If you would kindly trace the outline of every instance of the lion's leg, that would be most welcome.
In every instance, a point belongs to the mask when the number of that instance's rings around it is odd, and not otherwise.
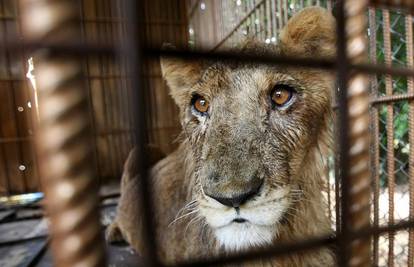
[[[125,240],[119,227],[117,222],[115,221],[108,226],[105,232],[105,238],[108,243],[124,242]]]

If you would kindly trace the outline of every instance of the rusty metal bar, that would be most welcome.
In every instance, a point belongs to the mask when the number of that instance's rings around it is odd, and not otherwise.
[[[414,67],[413,35],[413,16],[408,15],[405,17],[406,43],[407,67],[412,68]],[[412,219],[414,218],[414,150],[410,148],[409,159],[409,212],[409,218]],[[412,148],[414,145],[414,102],[411,100],[409,103],[409,143]],[[408,266],[414,266],[414,229],[410,228],[409,231],[409,237],[408,260]],[[411,76],[407,80],[407,90],[408,94],[414,95],[414,80]]]
[[[369,156],[369,120],[368,113],[369,109],[368,80],[366,75],[350,72],[349,64],[365,62],[367,58],[365,37],[366,23],[365,13],[368,2],[357,0],[339,1],[339,8],[337,18],[337,49],[339,96],[340,126],[339,124],[340,140],[341,196],[342,222],[339,243],[339,266],[370,266],[370,238],[356,238],[352,239],[348,236],[350,232],[365,228],[370,225],[370,186],[368,162]]]
[[[407,100],[409,101],[414,99],[414,93],[409,93],[407,94],[398,94],[386,96],[381,96],[370,100],[370,103],[373,105],[385,104],[390,103]]]
[[[348,103],[348,114],[349,126],[348,131],[349,145],[348,150],[350,169],[347,177],[350,187],[345,189],[348,193],[349,206],[344,208],[349,209],[349,223],[348,227],[353,231],[370,226],[370,200],[371,192],[370,173],[368,164],[369,156],[369,105],[368,82],[368,76],[364,74],[349,73],[348,87],[347,91]],[[347,18],[346,23],[346,33],[347,55],[350,63],[356,64],[367,61],[366,20],[366,10],[368,2],[361,0],[349,0],[345,2],[345,10]],[[370,238],[359,238],[353,240],[350,245],[351,251],[349,262],[349,266],[371,266],[370,245],[371,245]]]
[[[81,64],[75,57],[62,53],[53,53],[46,49],[39,49],[35,55],[37,81],[40,105],[39,116],[38,148],[40,157],[42,181],[46,197],[46,209],[50,220],[51,244],[55,266],[105,266],[104,250],[99,219],[99,200],[93,170],[89,160],[91,153],[89,146],[91,135],[90,136],[86,96],[81,73]],[[77,40],[80,35],[78,31],[77,9],[75,1],[29,0],[21,0],[23,33],[27,40],[39,42],[46,40],[64,42],[68,40]]]
[[[234,264],[261,259],[267,259],[271,258],[282,257],[292,253],[296,253],[307,250],[311,250],[337,243],[340,238],[330,235],[329,235],[298,241],[280,243],[269,248],[260,249],[242,253],[229,254],[218,257],[212,257],[198,260],[182,262],[175,265],[166,265],[168,266],[183,267],[198,266],[196,267],[207,266],[222,266],[226,264]],[[401,221],[393,225],[391,225],[376,227],[370,227],[349,233],[349,239],[363,238],[367,238],[373,235],[380,235],[391,232],[405,231],[409,228],[414,227],[414,221]]]
[[[212,52],[200,50],[196,51],[196,50],[191,51],[185,50],[165,50],[149,49],[142,48],[145,55],[149,57],[158,57],[161,55],[167,57],[178,57],[190,59],[198,58],[202,59],[221,60],[232,60],[238,62],[251,62],[270,65],[293,66],[299,66],[302,68],[337,69],[339,59],[334,60],[322,58],[319,59],[306,57],[307,58],[299,57],[289,57],[277,55],[267,55],[242,52],[237,53],[233,51],[224,51],[226,50]],[[390,74],[396,76],[410,76],[414,77],[414,69],[403,67],[391,67],[378,64],[375,65],[362,62],[362,63],[349,64],[348,68],[362,73],[369,74],[375,73],[378,74]]]
[[[379,150],[379,115],[378,108],[372,105],[370,111],[371,139],[371,143],[370,152],[371,156],[370,160],[371,178],[373,190],[373,207],[374,219],[373,223],[374,227],[379,227],[379,195],[380,191],[379,176],[379,157],[380,159]],[[370,63],[377,63],[377,51],[376,47],[377,43],[376,26],[376,10],[373,8],[369,8],[369,29]],[[378,245],[379,239],[379,235],[373,235],[373,265],[377,267],[379,258],[379,249]],[[371,92],[370,99],[377,99],[378,93],[378,84],[376,75],[371,75]]]
[[[390,8],[395,8],[410,12],[411,13],[413,13],[414,11],[414,1],[410,0],[370,0],[370,5],[372,5]]]
[[[387,106],[386,126],[387,142],[387,165],[388,187],[388,203],[389,207],[388,212],[388,224],[394,224],[394,202],[395,180],[394,144],[394,125],[393,121],[394,117],[393,112],[393,106],[390,102]],[[384,26],[383,25],[384,45],[384,51],[385,65],[392,67],[391,48],[391,40],[390,25],[389,10],[382,10]],[[393,267],[394,265],[394,241],[395,237],[394,233],[390,232],[388,236],[388,241],[389,245],[388,250],[388,266]],[[389,96],[393,95],[392,79],[391,75],[386,75],[385,78],[386,95]]]

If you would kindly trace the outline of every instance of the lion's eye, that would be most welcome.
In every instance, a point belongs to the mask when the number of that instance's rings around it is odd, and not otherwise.
[[[199,95],[195,95],[192,100],[192,104],[195,110],[203,114],[207,112],[209,107],[209,102],[203,97]]]
[[[285,106],[289,103],[293,96],[295,92],[295,90],[291,87],[287,85],[276,85],[272,91],[271,94],[271,99],[273,104],[277,107],[283,107]]]

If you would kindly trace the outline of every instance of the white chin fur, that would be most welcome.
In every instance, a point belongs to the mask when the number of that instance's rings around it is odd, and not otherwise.
[[[264,245],[271,244],[272,240],[275,235],[275,226],[259,226],[246,222],[244,223],[234,223],[214,230],[217,239],[222,246],[228,251],[236,251],[245,250],[254,247]]]
[[[281,188],[277,190],[273,190],[270,194],[267,194],[265,199],[257,199],[247,203],[241,207],[238,215],[235,209],[227,207],[216,201],[210,198],[206,198],[200,208],[201,215],[206,218],[207,223],[213,230],[219,244],[229,251],[234,251],[243,250],[262,245],[271,244],[277,233],[277,225],[290,204],[289,200],[286,196],[289,192],[289,188]],[[237,218],[247,220],[243,223],[237,223],[232,221]]]

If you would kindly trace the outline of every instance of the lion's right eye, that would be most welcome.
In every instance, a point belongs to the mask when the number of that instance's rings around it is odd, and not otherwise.
[[[194,95],[191,102],[194,109],[196,111],[202,114],[203,115],[207,113],[209,108],[209,102],[203,97],[199,95]]]
[[[270,95],[273,105],[278,108],[282,108],[288,106],[296,92],[293,88],[287,85],[280,84],[275,86]]]

